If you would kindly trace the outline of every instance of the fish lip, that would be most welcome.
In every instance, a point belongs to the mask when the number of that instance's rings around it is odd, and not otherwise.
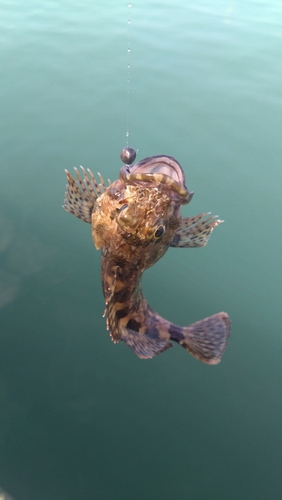
[[[189,192],[185,184],[185,176],[182,168],[179,162],[174,157],[165,155],[157,155],[144,158],[131,167],[124,165],[120,171],[120,178],[125,184],[144,185],[144,183],[156,183],[161,184],[167,187],[174,198],[175,198],[182,204],[186,204],[190,202],[194,192]]]

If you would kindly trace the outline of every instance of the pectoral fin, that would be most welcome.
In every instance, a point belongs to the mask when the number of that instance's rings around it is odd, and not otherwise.
[[[213,230],[216,226],[223,222],[215,217],[218,216],[212,216],[204,218],[211,213],[203,213],[196,216],[182,219],[180,226],[175,233],[172,241],[170,245],[172,247],[201,247],[206,245]]]
[[[96,201],[106,188],[103,178],[99,173],[101,183],[98,184],[92,172],[88,168],[88,173],[82,166],[81,168],[84,178],[82,179],[77,168],[75,168],[77,179],[74,179],[70,173],[66,170],[66,172],[68,183],[66,187],[66,190],[63,208],[86,222],[91,224],[91,215]]]

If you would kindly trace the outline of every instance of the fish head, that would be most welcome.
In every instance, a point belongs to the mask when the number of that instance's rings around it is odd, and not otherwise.
[[[93,237],[96,248],[102,247],[118,260],[125,258],[126,260],[142,262],[144,269],[154,264],[165,252],[169,246],[181,220],[180,206],[189,202],[194,194],[189,192],[185,185],[185,179],[183,171],[180,165],[173,157],[163,156],[154,156],[142,160],[131,167],[125,165],[121,168],[119,180],[115,181],[97,201],[96,208],[92,215],[92,223]]]

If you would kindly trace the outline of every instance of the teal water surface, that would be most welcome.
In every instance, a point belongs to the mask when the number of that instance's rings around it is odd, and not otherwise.
[[[144,292],[151,306],[162,315],[182,326],[220,311],[228,311],[232,320],[232,332],[227,350],[218,366],[205,366],[178,346],[149,361],[140,360],[124,345],[111,343],[102,315],[104,308],[100,279],[100,256],[93,246],[90,227],[62,210],[66,179],[63,169],[81,165],[116,180],[121,165],[119,154],[126,141],[128,10],[127,2],[92,0],[1,0],[0,5],[1,142],[0,265],[0,486],[17,500],[126,500],[187,500],[278,500],[282,498],[282,397],[281,279],[282,85],[282,5],[279,0],[177,1],[133,1],[130,11],[130,81],[129,144],[138,150],[138,159],[155,154],[173,155],[183,165],[189,190],[196,191],[192,202],[182,210],[185,217],[209,210],[224,220],[204,249],[171,249],[144,277]]]

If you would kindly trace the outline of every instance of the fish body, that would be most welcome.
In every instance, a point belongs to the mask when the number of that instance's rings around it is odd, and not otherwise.
[[[227,313],[221,312],[182,328],[166,320],[151,309],[142,292],[141,281],[142,273],[160,259],[170,247],[200,247],[206,244],[213,229],[223,221],[206,213],[188,218],[182,218],[180,211],[181,206],[190,202],[193,195],[186,187],[184,173],[181,166],[173,157],[163,155],[145,158],[131,167],[125,165],[121,168],[119,178],[107,187],[102,177],[99,184],[91,171],[82,168],[82,176],[76,168],[76,180],[66,171],[68,183],[65,198],[64,209],[92,225],[92,236],[96,249],[101,249],[102,257],[101,268],[102,284],[106,307],[107,327],[114,342],[124,341],[140,358],[151,358],[171,347],[173,341],[179,344],[199,360],[209,364],[215,364],[219,362],[227,344],[227,339],[230,333],[230,319]]]

